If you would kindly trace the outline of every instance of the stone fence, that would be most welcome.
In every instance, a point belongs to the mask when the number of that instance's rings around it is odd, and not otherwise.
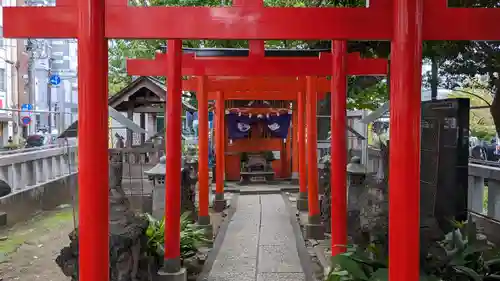
[[[47,149],[26,151],[20,153],[4,155],[0,156],[0,179],[9,185],[14,193],[24,190],[32,186],[38,185],[64,177],[77,172],[78,162],[78,151],[76,146],[67,146],[63,147],[51,147]]]
[[[468,174],[468,209],[478,214],[482,214],[492,219],[500,221],[500,167],[492,167],[473,163],[469,163]],[[380,151],[373,149],[368,149],[368,159],[365,165],[367,173],[377,173],[381,164]],[[360,151],[351,151],[350,156],[360,156]]]

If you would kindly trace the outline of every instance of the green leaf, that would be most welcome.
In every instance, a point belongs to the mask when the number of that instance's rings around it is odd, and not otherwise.
[[[344,254],[338,254],[340,255],[333,256],[331,260],[332,260],[332,264],[333,266],[337,265],[342,269],[347,271],[353,278],[363,280],[368,280],[368,277],[363,270],[362,266],[359,263],[352,259],[348,256]]]
[[[496,258],[489,260],[485,261],[485,265],[489,267],[491,266],[500,265],[500,258]]]
[[[454,266],[453,268],[458,272],[463,274],[471,278],[475,281],[482,281],[482,277],[476,272],[472,269],[464,266]]]
[[[420,281],[441,281],[441,279],[433,275],[422,275],[421,273],[419,280]]]
[[[465,249],[463,253],[466,256],[476,253],[481,253],[490,250],[491,248],[489,245],[481,243],[475,243],[473,244],[468,244]]]
[[[379,269],[372,274],[370,279],[368,280],[373,281],[384,281],[389,280],[388,277],[388,269],[384,268],[383,269]]]

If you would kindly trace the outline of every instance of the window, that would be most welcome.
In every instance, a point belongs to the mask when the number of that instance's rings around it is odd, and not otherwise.
[[[3,48],[4,46],[3,30],[3,27],[0,26],[0,48]]]
[[[6,89],[6,76],[5,69],[0,68],[0,91],[4,91],[5,93]]]

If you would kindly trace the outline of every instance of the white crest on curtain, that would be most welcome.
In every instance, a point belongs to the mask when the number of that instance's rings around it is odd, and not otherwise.
[[[280,127],[280,125],[276,123],[272,123],[274,124],[269,124],[268,127],[271,131],[275,131],[279,129]]]
[[[246,132],[250,130],[251,126],[248,124],[239,122],[237,125],[238,126],[238,130],[242,132]]]

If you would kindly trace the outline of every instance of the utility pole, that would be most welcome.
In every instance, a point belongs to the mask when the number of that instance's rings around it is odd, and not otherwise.
[[[49,57],[48,60],[48,69],[47,74],[48,72],[47,87],[47,98],[48,110],[49,112],[52,111],[52,87],[51,83],[52,69],[52,58]],[[52,115],[50,112],[48,115],[48,133],[51,134],[52,130]]]
[[[28,91],[28,103],[34,107],[36,90],[35,73],[35,52],[36,46],[31,39],[28,39],[26,49],[29,55],[28,66],[28,81],[27,85]],[[23,130],[23,136],[25,139],[28,135],[35,134],[36,120],[32,120],[32,123],[28,126],[28,130]]]

